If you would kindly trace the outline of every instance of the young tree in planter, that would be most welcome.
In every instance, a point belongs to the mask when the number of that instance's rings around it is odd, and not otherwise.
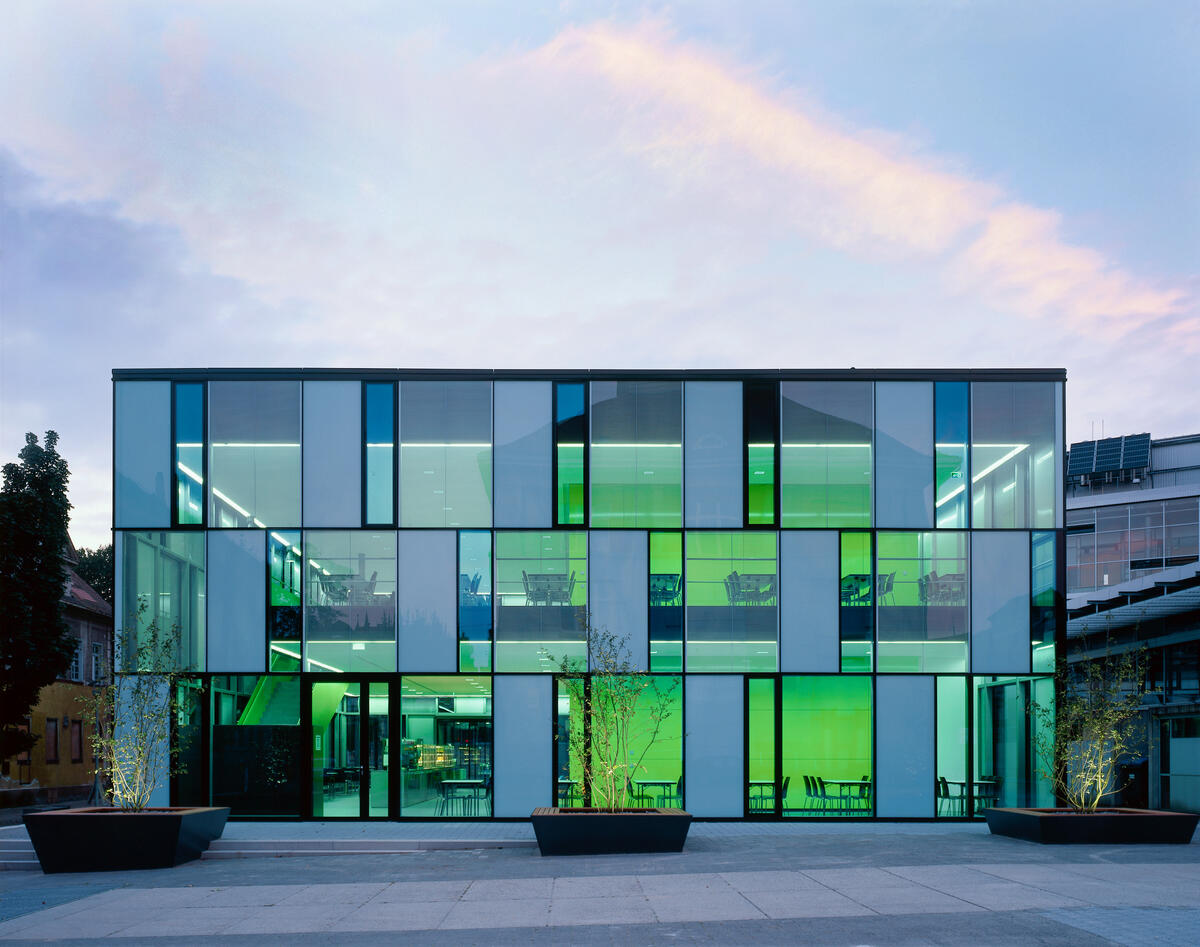
[[[181,640],[177,625],[163,632],[155,619],[143,625],[144,608],[117,635],[117,647],[125,673],[114,674],[112,684],[94,689],[92,696],[79,700],[87,717],[95,722],[89,737],[100,782],[106,786],[113,806],[129,811],[142,811],[148,808],[154,793],[168,777],[184,771],[180,763],[180,740],[172,740],[172,723],[181,709],[179,697]]]
[[[626,637],[589,625],[585,625],[591,673],[583,674],[577,662],[564,657],[559,663],[561,688],[568,694],[573,710],[577,708],[579,725],[571,725],[568,738],[570,756],[581,771],[584,798],[594,808],[615,812],[628,807],[630,782],[645,769],[643,762],[673,712],[679,679],[650,675],[634,665]]]
[[[1056,795],[1077,811],[1094,812],[1105,798],[1125,788],[1117,782],[1117,762],[1137,747],[1144,685],[1140,653],[1133,651],[1114,654],[1107,650],[1103,656],[1070,664],[1062,660],[1059,667],[1060,691],[1054,706],[1031,702],[1030,711],[1035,723],[1034,741],[1040,774],[1049,781]]]

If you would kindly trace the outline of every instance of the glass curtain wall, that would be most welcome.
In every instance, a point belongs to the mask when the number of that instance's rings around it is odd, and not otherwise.
[[[874,607],[875,591],[873,573],[873,541],[871,532],[856,531],[840,533],[840,557],[839,622],[841,670],[845,672],[869,672],[872,667],[874,630]]]
[[[561,526],[586,526],[587,464],[586,450],[588,437],[586,384],[581,382],[556,383],[554,396],[555,410],[554,446],[555,480],[555,524]]]
[[[587,559],[587,533],[583,531],[496,531],[495,536],[496,583],[495,670],[507,672],[557,671],[564,660],[581,668],[586,667]]]
[[[367,685],[359,681],[315,682],[311,683],[312,779],[312,810],[314,818],[357,818],[361,816],[361,793],[363,789],[361,703]]]
[[[396,532],[308,530],[303,537],[307,554],[305,590],[305,620],[306,666],[309,671],[354,672],[383,672],[396,670]]]
[[[975,790],[974,803],[977,815],[990,806],[1042,807],[1055,805],[1049,782],[1039,774],[1037,724],[1033,715],[1026,712],[1032,700],[1046,706],[1054,706],[1054,682],[1052,676],[1015,678],[979,677],[973,678],[975,726],[974,755]],[[1044,733],[1042,745],[1049,746],[1050,733]]]
[[[786,817],[870,817],[874,809],[872,746],[872,679],[867,676],[784,676],[781,680],[781,712],[782,768],[779,790],[782,814]]]
[[[869,528],[872,524],[872,480],[873,386],[870,382],[782,382],[782,408],[781,503],[783,528],[832,528],[847,527]]]
[[[771,381],[748,381],[743,384],[743,436],[745,440],[746,526],[770,526],[776,524],[776,492],[779,445],[779,384]]]
[[[647,679],[595,677],[589,678],[559,677],[558,683],[559,730],[567,736],[559,741],[558,794],[565,804],[601,804],[609,800],[619,800],[622,783],[626,808],[682,807],[684,790],[682,766],[683,709],[681,677],[655,674]],[[594,767],[593,784],[589,786],[579,756],[589,746],[598,764]],[[585,720],[585,702],[590,699],[593,710],[590,720]],[[616,770],[610,776],[605,761],[616,762]]]
[[[492,666],[493,610],[492,579],[492,534],[488,531],[462,531],[459,535],[459,603],[458,611],[459,633],[459,671],[464,672],[489,672]]]
[[[301,722],[301,685],[299,677],[279,675],[214,675],[211,679],[211,742],[212,806],[230,806],[232,815],[264,817],[296,817],[301,815],[303,750]]]
[[[649,537],[649,614],[650,670],[654,672],[679,672],[683,670],[683,538],[681,532],[650,532]]]
[[[493,743],[491,678],[484,676],[405,676],[401,682],[402,741],[400,745],[401,771],[401,815],[408,817],[472,818],[492,816],[493,791]]]
[[[731,532],[689,531],[686,535],[686,610],[687,670],[692,671],[775,671],[778,666],[778,575],[777,534],[773,532]]]
[[[1060,601],[1060,595],[1057,585],[1057,533],[1033,531],[1031,535],[1031,640],[1032,647],[1031,670],[1035,673],[1054,673],[1056,657],[1055,644],[1056,620],[1055,610]]]
[[[965,529],[968,525],[968,470],[969,386],[964,382],[936,382],[935,387],[935,520],[938,528]]]
[[[175,498],[176,503],[175,526],[202,525],[204,518],[204,383],[175,383],[174,388],[174,427],[175,433],[174,456]]]
[[[176,651],[179,670],[201,671],[205,670],[205,538],[203,532],[187,531],[123,532],[122,599],[126,614],[117,618],[126,629],[136,628],[136,633],[125,640],[126,650],[120,657],[120,671],[139,670],[137,650],[150,645],[156,635],[160,642],[177,635]]]
[[[948,818],[964,817],[970,814],[967,768],[969,749],[967,711],[968,707],[968,686],[966,677],[954,676],[937,676],[935,691],[936,713],[936,816]]]
[[[400,520],[401,527],[491,527],[492,521],[492,391],[490,382],[463,381],[459,382],[400,382],[401,485]]]
[[[301,518],[301,386],[299,381],[230,381],[209,383],[210,526],[237,528],[299,527]]]
[[[1058,386],[1052,382],[976,382],[971,385],[971,443],[972,525],[977,528],[1053,529],[1056,525],[1055,451],[1060,449],[1057,428]]]
[[[591,383],[591,452],[590,457],[591,525],[595,528],[680,528],[682,524],[682,383],[676,382],[638,381],[596,381]]]
[[[751,815],[768,816],[777,814],[775,753],[776,745],[776,681],[772,678],[747,678],[748,707],[747,786],[747,812]]]
[[[269,669],[274,672],[291,672],[300,670],[302,661],[302,618],[303,562],[300,531],[270,531],[267,538],[268,592],[268,611]]]
[[[968,582],[967,533],[948,532],[878,532],[876,557],[878,634],[877,668],[879,672],[964,673],[968,668],[969,587]]]
[[[395,521],[394,511],[396,492],[394,476],[395,469],[396,413],[396,391],[394,383],[378,383],[368,382],[363,385],[364,433],[363,461],[365,491],[364,496],[364,525],[392,525]]]

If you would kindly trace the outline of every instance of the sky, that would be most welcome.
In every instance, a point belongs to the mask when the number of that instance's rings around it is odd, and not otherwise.
[[[8,2],[0,38],[0,458],[14,461],[27,433],[55,429],[71,469],[72,536],[81,547],[110,541],[111,369],[176,366],[546,368],[1066,367],[1068,441],[1147,431],[1158,437],[1200,432],[1200,56],[1200,4],[975,0],[700,0],[694,3],[500,2]]]

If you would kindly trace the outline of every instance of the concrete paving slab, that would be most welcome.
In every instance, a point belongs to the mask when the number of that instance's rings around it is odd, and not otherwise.
[[[305,905],[312,904],[345,904],[355,906],[364,904],[378,895],[388,886],[383,883],[337,883],[314,885],[290,895],[278,901],[277,905],[284,906],[295,904]]]
[[[663,895],[686,894],[696,898],[737,894],[721,874],[697,872],[685,874],[675,873],[666,873],[654,875],[642,874],[637,878],[643,892],[648,895]]]
[[[579,897],[555,898],[550,903],[549,922],[551,926],[569,926],[599,924],[650,924],[656,922],[657,918],[647,898],[640,896],[614,896],[589,898]]]
[[[552,895],[553,878],[523,878],[521,879],[481,879],[472,882],[461,898],[465,901],[483,900],[548,898]]]
[[[721,873],[721,877],[736,890],[743,893],[775,891],[786,892],[804,890],[824,889],[825,886],[799,871],[775,870],[771,871],[746,871]]]
[[[552,897],[556,901],[563,899],[584,898],[643,897],[644,891],[637,878],[632,875],[616,875],[612,876],[593,876],[577,878],[568,878],[560,877],[553,879]]]
[[[961,887],[995,882],[995,878],[977,870],[963,866],[898,866],[886,868],[886,871],[914,883],[930,886],[944,890],[943,886]]]
[[[466,880],[456,881],[396,882],[385,886],[370,903],[388,902],[408,904],[413,903],[455,901],[461,898],[471,882]]]
[[[794,891],[766,890],[745,894],[746,898],[766,916],[772,918],[839,917],[871,915],[875,912],[847,896],[818,886],[814,889]]]
[[[890,887],[874,889],[862,889],[842,892],[852,899],[878,913],[885,914],[928,914],[982,912],[981,907],[950,895],[921,886],[912,886],[907,888]]]
[[[386,931],[429,930],[438,928],[456,902],[445,900],[421,902],[417,901],[384,901],[374,900],[352,911],[341,919],[336,927],[338,931],[354,932],[359,931]]]
[[[313,887],[310,883],[303,885],[259,885],[227,886],[214,889],[204,903],[214,906],[221,906],[225,907],[246,905],[264,907],[278,904]]]
[[[550,898],[517,898],[497,900],[464,900],[454,903],[440,925],[441,929],[473,929],[523,927],[543,927],[549,925]]]
[[[804,869],[803,874],[822,885],[841,891],[895,887],[903,888],[912,886],[912,882],[881,868],[860,868]]]
[[[336,930],[341,920],[352,911],[355,907],[328,904],[305,906],[290,904],[259,908],[248,916],[229,925],[224,932],[230,934],[274,934],[314,932]]]
[[[234,923],[247,919],[258,909],[248,906],[238,907],[211,907],[207,908],[185,907],[166,910],[143,918],[121,928],[118,933],[120,937],[154,937],[171,936],[194,937],[219,934]],[[79,936],[88,936],[90,930],[88,925],[81,923],[84,930]]]
[[[1088,903],[1076,898],[1017,883],[994,882],[960,886],[937,886],[937,890],[992,911],[1024,910],[1059,907],[1086,907]]]
[[[713,921],[752,919],[765,917],[764,913],[739,893],[730,888],[727,892],[713,891],[703,892],[695,891],[685,894],[648,894],[648,900],[659,922]]]

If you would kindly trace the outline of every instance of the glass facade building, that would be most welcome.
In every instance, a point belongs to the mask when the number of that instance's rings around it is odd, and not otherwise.
[[[642,372],[138,369],[114,371],[114,526],[118,626],[142,635],[178,627],[183,704],[173,731],[187,768],[157,803],[230,805],[234,818],[527,818],[533,807],[589,801],[569,735],[589,726],[581,701],[589,680],[588,625],[625,639],[635,665],[651,675],[632,721],[630,804],[683,806],[702,819],[977,819],[987,806],[1051,803],[1038,769],[1027,703],[1053,700],[1053,667],[1065,630],[1063,370]],[[131,655],[117,655],[121,673],[138,673]]]

